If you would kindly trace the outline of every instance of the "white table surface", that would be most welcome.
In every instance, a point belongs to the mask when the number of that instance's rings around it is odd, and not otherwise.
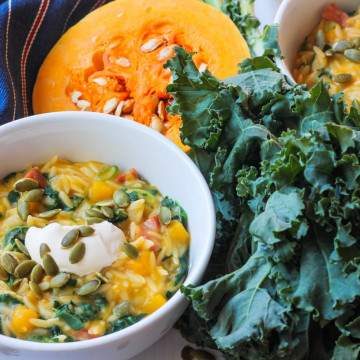
[[[181,360],[180,353],[186,342],[176,330],[172,330],[166,335],[158,342],[141,354],[133,358],[132,360]],[[255,5],[255,11],[257,16],[263,25],[271,23],[273,19],[281,0],[256,0]]]

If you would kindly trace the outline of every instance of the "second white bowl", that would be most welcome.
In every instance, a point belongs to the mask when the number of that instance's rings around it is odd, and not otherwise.
[[[299,49],[306,38],[320,21],[323,8],[328,4],[333,3],[337,4],[343,11],[354,11],[359,5],[359,0],[284,0],[280,6],[274,20],[279,26],[279,44],[283,58],[283,59],[277,61],[277,65],[284,74],[288,75],[291,80],[295,81],[291,75],[296,55]]]

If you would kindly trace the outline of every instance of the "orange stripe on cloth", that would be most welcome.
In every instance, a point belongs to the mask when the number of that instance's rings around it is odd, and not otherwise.
[[[21,83],[23,110],[23,115],[27,117],[29,112],[28,109],[27,82],[26,75],[26,70],[28,58],[30,52],[35,39],[42,24],[50,3],[50,0],[42,0],[38,10],[37,14],[26,39],[24,47],[22,52],[21,61],[20,71],[21,75]]]

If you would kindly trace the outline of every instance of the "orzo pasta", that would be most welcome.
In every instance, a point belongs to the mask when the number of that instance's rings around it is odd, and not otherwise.
[[[189,237],[186,214],[177,202],[161,194],[158,189],[141,178],[135,169],[122,172],[116,167],[93,161],[75,163],[55,157],[45,164],[10,174],[0,182],[0,329],[2,334],[28,340],[44,342],[67,342],[93,338],[125,328],[160,308],[177,290],[187,274]]]

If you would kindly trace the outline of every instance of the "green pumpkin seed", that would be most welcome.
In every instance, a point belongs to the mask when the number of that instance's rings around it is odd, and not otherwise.
[[[338,74],[333,76],[333,80],[336,82],[341,84],[346,83],[352,80],[352,75],[347,73],[342,73],[344,74]]]
[[[14,256],[9,253],[3,253],[0,259],[0,263],[2,267],[6,272],[10,274],[14,274],[14,272],[19,263],[18,261]]]
[[[30,280],[35,283],[39,284],[42,280],[44,276],[44,270],[40,264],[36,264],[33,268],[30,275]]]
[[[62,211],[61,209],[55,209],[51,210],[39,213],[37,216],[37,217],[45,219],[49,219],[54,217]]]
[[[181,356],[183,360],[216,360],[215,356],[205,350],[195,349],[189,346],[185,346],[182,350],[181,352]]]
[[[14,241],[16,245],[19,250],[20,251],[24,254],[28,256],[30,256],[28,251],[26,247],[23,243],[22,241],[17,238],[16,237]]]
[[[63,191],[59,191],[59,197],[62,202],[69,208],[73,208],[73,206],[74,206],[72,201],[68,195]]]
[[[103,222],[104,220],[103,218],[95,217],[87,217],[86,220],[88,225],[90,225]]]
[[[102,283],[108,283],[109,279],[108,281],[108,278],[107,278],[99,272],[96,272],[96,277],[100,280],[101,280]]]
[[[138,252],[137,248],[129,243],[125,242],[122,247],[122,249],[128,257],[132,259],[136,259],[138,256]]]
[[[9,276],[8,272],[0,265],[0,280],[3,281],[7,281]]]
[[[14,273],[15,277],[20,278],[24,278],[28,276],[29,275],[36,264],[36,262],[32,260],[25,260],[18,264],[18,265],[15,269]]]
[[[112,200],[105,200],[98,202],[94,205],[97,206],[101,207],[106,206],[113,207],[115,204],[116,203]]]
[[[25,192],[22,198],[23,201],[30,202],[37,202],[41,200],[43,195],[43,190],[41,189],[34,189],[27,192]]]
[[[22,283],[23,279],[15,279],[11,286],[12,290],[14,290],[18,288],[19,288],[20,284]]]
[[[81,237],[86,237],[92,235],[95,231],[95,229],[90,226],[82,226],[78,228],[79,232]]]
[[[28,191],[39,188],[39,185],[37,181],[29,178],[22,178],[15,182],[14,187],[15,190],[19,192],[23,192]]]
[[[325,46],[326,42],[325,39],[325,35],[323,31],[322,30],[318,30],[316,34],[316,46],[320,48],[322,51]]]
[[[119,171],[119,170],[117,166],[107,166],[109,167],[105,167],[99,171],[98,175],[97,173],[97,178],[103,181],[112,179]]]
[[[59,272],[59,270],[58,266],[53,258],[50,254],[45,254],[42,258],[43,266],[45,271],[47,275],[54,276]]]
[[[356,63],[360,63],[360,50],[356,49],[347,49],[346,51],[345,49],[344,55],[347,59],[351,61]]]
[[[110,219],[114,217],[114,212],[110,207],[106,207],[106,206],[101,208],[101,212],[106,216],[106,218]]]
[[[337,42],[335,42],[332,46],[332,50],[335,52],[343,53],[346,50],[352,48],[353,45],[351,41],[345,40],[341,40]]]
[[[126,211],[122,209],[115,209],[115,217],[116,217],[118,222],[121,222],[127,219],[128,217],[128,215]]]
[[[128,206],[130,202],[130,199],[128,195],[125,191],[122,190],[118,190],[114,193],[113,198],[113,199],[116,205],[120,207],[124,208]]]
[[[72,229],[65,235],[61,242],[62,249],[63,248],[69,248],[73,246],[78,240],[80,233],[81,232],[77,229]]]
[[[41,243],[40,246],[39,251],[41,259],[43,256],[51,251],[50,247],[45,243]]]
[[[123,301],[115,306],[113,309],[113,313],[117,318],[121,318],[127,315],[129,315],[130,311],[130,303],[127,301]]]
[[[53,288],[60,288],[66,285],[67,283],[70,279],[70,274],[66,273],[58,273],[57,275],[50,280],[50,287]]]
[[[85,213],[86,216],[89,217],[97,217],[105,219],[105,216],[100,209],[96,208],[92,207],[94,208],[87,209]]]
[[[19,262],[26,260],[28,260],[28,258],[24,253],[16,251],[13,251],[9,252],[11,255],[12,256]]]
[[[39,297],[42,297],[42,291],[38,284],[32,281],[30,281],[29,284],[30,289]]]
[[[164,225],[168,225],[171,221],[172,219],[172,215],[171,211],[168,207],[162,206],[161,206],[160,210],[159,217],[161,221]]]
[[[29,203],[21,200],[19,200],[17,204],[17,212],[21,220],[26,221],[29,214]]]
[[[83,285],[76,291],[79,296],[85,296],[95,292],[100,286],[101,285],[101,281],[97,279],[95,279],[88,282]]]
[[[82,242],[80,242],[76,244],[71,251],[69,256],[69,260],[71,264],[75,264],[79,262],[83,259],[84,256],[86,251],[86,247],[84,243]]]

